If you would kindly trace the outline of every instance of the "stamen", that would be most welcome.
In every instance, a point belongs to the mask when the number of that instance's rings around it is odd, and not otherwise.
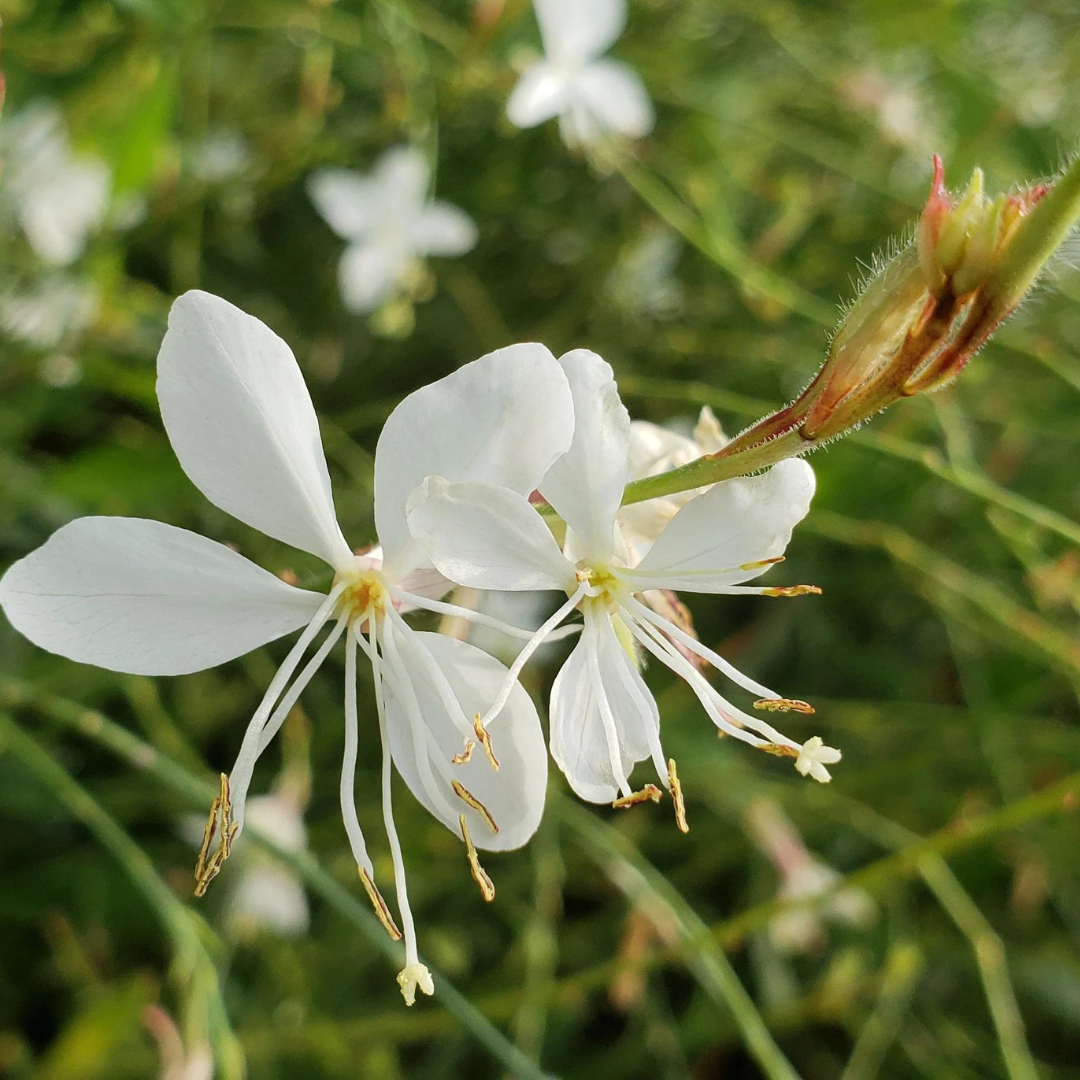
[[[476,744],[472,740],[467,740],[463,750],[451,758],[451,763],[457,765],[468,764],[471,760],[472,754]]]
[[[774,557],[750,562],[741,565],[739,569],[743,571],[754,571],[778,564],[786,560],[784,555]]]
[[[798,747],[789,746],[782,743],[764,743],[757,748],[773,756],[791,758],[798,758],[800,751]]]
[[[495,890],[493,882],[480,863],[475,846],[470,835],[465,815],[461,814],[458,819],[464,841],[466,845],[468,859],[472,876],[479,888],[483,899],[487,902],[493,901],[495,896]]]
[[[705,660],[731,680],[744,689],[763,698],[779,698],[778,694],[744,674],[731,663],[668,620],[662,617],[632,596],[625,597],[628,608],[642,621],[660,630],[665,634]]]
[[[799,699],[777,698],[765,698],[753,702],[753,708],[771,712],[796,712],[801,714],[810,715],[815,713],[815,709],[808,703]]]
[[[372,879],[364,868],[359,867],[359,876],[378,919],[393,941],[401,940],[402,935],[395,922],[385,900]]]
[[[626,809],[645,802],[659,803],[662,798],[662,792],[655,784],[647,783],[644,788],[627,796],[620,797],[612,802],[612,808],[619,809]]]
[[[239,828],[238,823],[233,822],[229,780],[225,774],[220,775],[220,794],[213,799],[198,856],[194,876],[197,883],[193,894],[200,899],[231,853],[231,845]],[[219,845],[213,855],[208,858],[209,850],[214,837],[219,832],[221,837]]]
[[[677,826],[680,831],[685,834],[689,832],[689,826],[687,820],[684,800],[681,783],[678,779],[675,760],[671,757],[668,762],[669,789],[673,799]]]
[[[622,750],[619,740],[618,728],[604,685],[598,657],[597,641],[599,633],[595,625],[596,614],[587,607],[585,611],[586,628],[584,642],[586,650],[586,662],[593,695],[601,717],[612,775],[622,796],[627,797],[632,794],[622,762]]]
[[[355,780],[358,746],[358,718],[356,684],[357,680],[357,635],[351,624],[347,632],[345,674],[345,699],[344,703],[345,721],[343,757],[339,788],[339,798],[342,816],[352,853],[362,877],[366,874],[369,878],[373,878],[373,868],[358,819],[355,800]],[[369,607],[365,615],[369,622],[373,621],[373,609]]]
[[[457,796],[484,818],[487,824],[495,834],[499,833],[499,828],[493,817],[484,805],[455,778],[451,783],[452,788]]]
[[[474,717],[473,728],[493,770],[497,772],[500,766],[498,759],[494,755],[490,733],[484,727],[480,713],[476,713]]]
[[[822,595],[822,590],[819,586],[802,584],[798,585],[785,587],[768,587],[761,590],[761,595],[773,597],[796,597],[806,595]]]

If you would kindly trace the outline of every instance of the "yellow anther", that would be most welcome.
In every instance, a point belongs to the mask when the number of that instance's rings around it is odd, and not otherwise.
[[[690,832],[687,820],[684,799],[681,784],[677,775],[675,759],[668,759],[668,784],[674,805],[677,826],[683,834]]]
[[[625,809],[648,801],[659,803],[662,797],[662,792],[657,786],[650,783],[645,785],[643,789],[612,801],[612,808]]]
[[[499,827],[486,807],[456,779],[451,781],[451,785],[456,795],[483,817],[493,833],[498,833]]]
[[[491,737],[488,731],[483,726],[480,713],[475,713],[473,727],[478,740],[486,755],[493,770],[497,771],[499,768],[499,762],[495,756],[492,747]]]
[[[210,882],[215,878],[231,852],[231,844],[238,827],[232,820],[232,809],[228,775],[220,774],[220,793],[213,800],[201,843],[194,874],[196,882],[194,895],[199,898],[204,895]],[[210,850],[214,837],[220,834],[219,846],[211,857]]]
[[[776,743],[767,743],[757,746],[760,750],[774,756],[790,758],[797,758],[800,752],[799,748]]]
[[[762,711],[777,712],[795,712],[806,715],[814,714],[816,710],[807,702],[797,699],[779,698],[775,699],[759,699],[752,704],[754,708]]]
[[[402,935],[396,924],[385,900],[372,879],[363,868],[358,868],[360,878],[378,919],[393,941],[401,940]]]
[[[815,585],[799,585],[784,587],[773,587],[762,589],[762,595],[774,597],[796,597],[806,595],[822,595],[822,589]]]
[[[776,557],[768,558],[761,560],[749,562],[740,566],[740,569],[744,571],[751,571],[765,568],[785,561],[785,556],[781,555]]]
[[[479,888],[483,899],[487,902],[491,902],[495,896],[495,890],[493,882],[480,863],[476,850],[470,835],[465,815],[461,813],[459,820],[463,841],[466,845],[468,859],[472,876]]]
[[[466,764],[471,760],[472,754],[476,744],[470,740],[466,740],[464,750],[455,755],[451,758],[451,762],[456,765]]]

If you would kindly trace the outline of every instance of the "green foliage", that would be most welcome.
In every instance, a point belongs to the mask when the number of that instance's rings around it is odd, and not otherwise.
[[[544,1072],[562,1077],[1080,1077],[1080,729],[1079,283],[1066,265],[947,391],[899,406],[815,458],[818,498],[770,583],[816,582],[821,598],[690,601],[701,638],[759,679],[818,706],[814,720],[787,719],[845,751],[828,789],[801,781],[788,764],[720,741],[688,692],[664,671],[649,671],[687,797],[691,833],[677,833],[667,804],[618,812],[573,806],[554,769],[548,817],[530,848],[485,860],[499,893],[485,906],[452,837],[402,792],[396,804],[422,943],[437,970],[437,996],[405,1011],[348,853],[336,800],[343,725],[339,655],[315,681],[287,726],[285,766],[310,776],[310,854],[292,858],[312,901],[311,930],[298,940],[238,934],[224,915],[230,865],[198,906],[190,899],[193,853],[178,822],[208,805],[208,782],[230,763],[282,645],[208,672],[154,683],[86,668],[40,653],[0,622],[0,1073],[15,1078],[146,1077],[159,1067],[142,1010],[160,1002],[184,1035],[210,1038],[221,1076],[235,1075],[233,1033],[254,1077],[491,1077]],[[358,542],[372,531],[371,457],[382,419],[405,393],[496,347],[521,339],[596,350],[613,364],[632,414],[683,425],[710,403],[730,434],[798,393],[820,362],[834,313],[871,257],[911,222],[928,189],[930,151],[941,151],[954,184],[981,164],[993,191],[1051,173],[1077,137],[1080,55],[1074,3],[637,0],[615,54],[640,71],[658,107],[655,132],[602,164],[564,149],[554,123],[520,133],[503,116],[517,65],[539,41],[524,1],[0,0],[7,98],[0,133],[36,98],[59,103],[76,149],[105,159],[115,177],[113,212],[68,276],[93,287],[97,313],[45,346],[0,337],[0,567],[25,554],[67,519],[89,512],[153,517],[233,543],[263,566],[314,581],[319,569],[213,509],[184,477],[164,437],[153,394],[153,362],[172,298],[195,285],[219,294],[268,322],[295,350],[321,417],[343,530]],[[321,164],[367,169],[384,148],[410,140],[437,161],[436,192],[478,222],[481,241],[464,259],[430,261],[422,299],[366,320],[342,310],[335,275],[342,244],[314,213],[303,180]],[[830,926],[827,946],[793,959],[766,933],[778,877],[742,828],[747,805],[762,794],[781,803],[815,854],[871,891],[880,913],[869,927]],[[0,179],[0,298],[32,291],[45,272],[16,225]],[[358,810],[369,837],[379,837],[377,743],[372,705],[362,715]],[[253,789],[269,790],[282,760],[273,750]],[[234,153],[224,177],[205,164],[214,147]],[[539,693],[552,677],[542,663],[526,675]]]

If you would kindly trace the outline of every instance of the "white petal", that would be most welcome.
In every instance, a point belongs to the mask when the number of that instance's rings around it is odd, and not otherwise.
[[[575,426],[572,444],[568,452],[558,459],[544,477],[540,487],[541,493],[579,537],[589,555],[607,557],[612,552],[614,523],[628,477],[629,417],[619,397],[611,367],[594,353],[587,350],[575,350],[559,358],[573,393]]]
[[[140,519],[87,517],[62,527],[41,547],[13,565],[0,581],[0,604],[12,625],[38,646],[77,661],[133,674],[183,674],[219,665],[307,624],[325,597],[292,587],[228,548],[196,534],[158,522]]]
[[[625,25],[627,13],[625,0],[533,0],[546,54],[551,58],[562,61],[582,61],[602,54],[618,39]]]
[[[307,190],[319,214],[340,237],[347,240],[357,240],[366,235],[378,221],[378,207],[377,188],[372,179],[349,170],[337,168],[327,168],[316,172],[307,180]]]
[[[539,61],[527,69],[521,77],[507,102],[507,115],[512,124],[520,128],[531,128],[561,113],[567,106],[568,100],[567,93],[569,84],[565,74],[548,61]]]
[[[412,493],[408,505],[408,522],[413,535],[440,573],[456,583],[482,589],[511,590],[575,589],[574,566],[564,557],[550,530],[526,497],[508,489],[475,482],[452,484],[441,477],[430,477]]]
[[[805,461],[794,459],[779,463],[763,475],[720,482],[684,506],[658,538],[642,561],[625,575],[641,587],[656,587],[706,593],[755,578],[768,567],[761,562],[782,555],[790,539],[793,528],[807,514],[815,485],[813,470]]]
[[[456,813],[465,813],[475,846],[489,850],[511,850],[524,844],[534,833],[542,815],[547,781],[547,754],[536,708],[519,683],[515,685],[505,708],[491,728],[493,747],[501,768],[493,771],[485,755],[477,750],[467,764],[453,765],[450,758],[462,751],[462,737],[446,716],[438,693],[417,664],[409,670],[430,737],[428,757],[435,780],[445,784],[446,797],[456,814],[451,818],[431,802],[422,783],[407,720],[399,700],[387,684],[387,728],[394,764],[418,800],[457,836],[461,835]],[[500,689],[507,670],[500,662],[473,646],[444,635],[415,632],[398,640],[407,663],[409,648],[426,648],[445,674],[467,716],[483,712]],[[456,779],[487,808],[500,829],[494,834],[481,816],[455,794],[450,784]]]
[[[370,242],[351,244],[343,254],[339,266],[339,285],[343,303],[349,311],[360,314],[370,313],[392,298],[409,266],[409,255],[403,246]]]
[[[602,685],[616,723],[619,767],[624,777],[629,777],[636,763],[650,756],[660,717],[654,699],[605,618],[588,621],[580,641],[562,667],[553,684],[550,701],[551,755],[578,796],[594,803],[610,802],[619,797],[619,779],[614,770],[604,719],[589,673],[589,647],[597,649]]]
[[[385,152],[376,163],[372,175],[379,188],[380,198],[385,208],[393,210],[400,214],[408,216],[425,201],[430,178],[429,165],[423,153],[412,146],[396,146]]]
[[[587,110],[599,128],[630,138],[641,138],[651,130],[655,122],[654,110],[644,85],[635,71],[621,62],[605,59],[590,63],[575,77],[571,93],[576,104]]]
[[[30,244],[42,259],[56,265],[66,265],[75,261],[85,248],[87,238],[103,218],[107,207],[110,185],[110,173],[104,163],[94,160],[58,162],[56,170],[41,178],[33,189],[25,193],[20,210],[20,222]]]
[[[450,257],[464,254],[475,246],[479,233],[474,222],[464,211],[446,202],[436,201],[424,207],[410,229],[410,238],[414,251],[418,254]]]
[[[174,449],[186,473],[209,500],[238,519],[272,537],[313,554],[336,566],[352,557],[338,525],[315,412],[299,368],[289,347],[264,324],[218,297],[196,291],[185,294],[172,305],[168,330],[159,352],[157,390],[163,421]]]
[[[407,396],[390,415],[380,435],[375,459],[375,520],[389,575],[393,581],[427,560],[409,533],[405,506],[410,493],[429,475],[440,475],[452,482],[474,481],[507,487],[525,496],[533,491],[552,463],[570,445],[574,423],[572,397],[561,367],[544,345],[520,344],[498,350]]]

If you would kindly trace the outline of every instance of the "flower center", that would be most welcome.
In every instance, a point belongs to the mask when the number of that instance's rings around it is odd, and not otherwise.
[[[347,615],[351,623],[363,619],[373,611],[378,622],[386,608],[392,601],[389,588],[381,572],[366,565],[360,565],[338,572],[335,584],[345,583],[345,588],[338,600],[338,613]]]
[[[590,597],[601,598],[607,601],[613,601],[620,593],[624,591],[624,587],[616,572],[610,567],[602,564],[594,565],[582,561],[577,564],[575,575],[578,584],[587,584],[589,588],[587,593]]]

